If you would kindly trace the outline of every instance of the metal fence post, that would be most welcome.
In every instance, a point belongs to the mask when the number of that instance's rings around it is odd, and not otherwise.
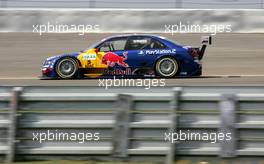
[[[0,0],[0,7],[2,8],[9,7],[7,5],[7,1],[9,0]]]
[[[113,132],[113,148],[112,153],[113,157],[115,157],[122,160],[126,159],[127,156],[128,158],[128,151],[127,153],[129,146],[129,136],[130,130],[129,126],[130,120],[130,115],[131,111],[133,108],[133,102],[132,97],[133,96],[120,94],[121,95],[118,95],[116,116],[115,117],[115,124]]]
[[[182,88],[174,88],[171,102],[171,108],[170,119],[171,123],[169,128],[168,129],[171,134],[176,132],[177,128],[178,120],[177,110],[178,112],[180,105],[180,97],[182,92]],[[173,164],[175,160],[176,151],[175,150],[175,145],[171,140],[169,143],[169,147],[168,152],[166,158],[166,164]]]
[[[182,8],[182,0],[175,0],[175,8]]]
[[[96,8],[96,0],[90,0],[89,3],[89,8]]]
[[[10,103],[10,111],[9,122],[8,139],[8,149],[6,157],[6,161],[7,163],[11,163],[11,162],[15,161],[16,149],[16,143],[17,123],[17,111],[19,108],[20,94],[21,96],[22,90],[24,88],[20,87],[14,87],[12,93]]]
[[[224,158],[233,157],[237,156],[236,155],[236,147],[237,145],[236,140],[237,142],[236,135],[236,99],[235,95],[231,94],[223,94],[221,100],[220,104],[221,118],[221,124],[219,130],[219,132],[224,134],[227,135],[227,133],[230,133],[231,140],[219,140],[221,149],[220,152],[220,156]]]

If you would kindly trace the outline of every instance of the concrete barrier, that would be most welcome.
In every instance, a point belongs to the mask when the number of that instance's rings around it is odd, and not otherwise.
[[[231,30],[222,31],[225,32],[260,33],[264,32],[264,9],[246,9],[242,10],[222,9],[217,10],[211,9],[153,9],[78,9],[0,9],[0,32],[32,32],[37,25],[46,25],[51,24],[55,26],[58,25],[89,25],[88,32],[150,32],[150,33],[157,32],[172,32],[165,29],[175,27],[180,24],[189,25],[215,25],[219,26],[224,25],[230,25]],[[205,31],[191,31],[200,33]],[[74,30],[69,31],[73,32]]]

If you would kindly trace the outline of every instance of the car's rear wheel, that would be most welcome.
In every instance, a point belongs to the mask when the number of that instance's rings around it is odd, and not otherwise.
[[[179,70],[179,66],[177,62],[174,58],[169,57],[165,57],[160,59],[156,62],[155,69],[156,73],[158,76],[165,77],[173,77],[177,74]]]
[[[56,71],[59,77],[63,79],[71,79],[76,77],[78,70],[78,64],[76,60],[72,58],[66,57],[64,58],[63,58],[57,62],[56,67]]]

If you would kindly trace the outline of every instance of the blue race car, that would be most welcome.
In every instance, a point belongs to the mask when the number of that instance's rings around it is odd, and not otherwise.
[[[46,59],[43,64],[42,69],[42,73],[43,77],[50,78],[69,79],[86,77],[93,78],[125,77],[164,77],[166,78],[178,76],[200,76],[202,73],[202,67],[201,62],[207,45],[211,43],[211,36],[207,36],[202,39],[202,46],[200,47],[182,46],[161,36],[137,34],[132,34],[130,35],[122,35],[105,38],[98,43],[91,46],[85,50],[80,52],[55,56]]]

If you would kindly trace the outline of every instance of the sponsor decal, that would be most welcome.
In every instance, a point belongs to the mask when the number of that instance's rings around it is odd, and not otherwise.
[[[151,55],[162,54],[171,54],[176,53],[176,49],[165,49],[161,50],[157,49],[158,50],[147,50],[143,51],[142,49],[143,53]],[[141,51],[140,53],[142,53]]]
[[[131,68],[126,68],[125,70],[117,69],[112,70],[106,69],[104,72],[105,75],[132,75],[132,71]]]
[[[138,55],[143,56],[145,55],[143,50],[139,50],[141,51],[139,52]]]
[[[180,72],[180,75],[187,75],[187,72]]]
[[[144,44],[148,43],[148,40],[133,40],[134,45],[135,43]]]
[[[96,60],[96,54],[83,54],[82,59],[83,60]]]
[[[157,49],[158,50],[140,50],[138,54],[138,55],[143,56],[146,54],[150,55],[163,54],[171,54],[176,53],[176,49],[165,49],[161,50]]]
[[[128,64],[125,62],[124,61],[125,59],[126,61],[128,52],[124,52],[123,55],[125,57],[119,56],[116,54],[112,52],[107,52],[102,58],[102,64],[104,64],[111,67],[114,67],[116,64],[123,67],[128,67]]]

